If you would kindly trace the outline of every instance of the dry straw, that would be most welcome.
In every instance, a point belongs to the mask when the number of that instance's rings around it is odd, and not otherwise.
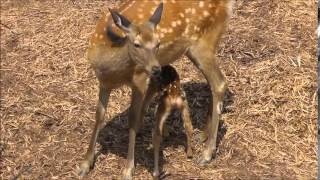
[[[235,11],[228,30],[222,41],[219,49],[220,65],[228,79],[230,93],[226,100],[226,110],[222,116],[221,139],[217,156],[207,167],[201,168],[186,158],[183,141],[184,135],[179,115],[173,115],[168,123],[171,128],[170,137],[165,139],[162,164],[168,179],[316,179],[317,158],[316,137],[317,100],[316,93],[316,39],[315,35],[316,23],[316,1],[312,0],[297,1],[281,0],[268,1],[262,0],[250,1],[240,0],[235,2]],[[118,6],[114,1],[13,1],[1,1],[1,140],[0,179],[9,179],[15,176],[24,179],[76,179],[75,169],[86,150],[94,123],[94,116],[98,84],[84,56],[88,43],[88,39],[93,30],[101,11],[106,11],[108,6]],[[126,87],[113,91],[106,118],[107,122],[99,141],[100,155],[97,159],[95,168],[86,179],[111,179],[119,176],[124,165],[127,146],[127,110],[130,100],[130,90]],[[203,126],[207,109],[209,92],[203,77],[187,59],[183,58],[174,64],[180,72],[191,108],[194,127],[199,128]],[[136,154],[137,167],[134,176],[138,179],[149,179],[153,165],[152,151],[148,150],[151,140],[151,131],[154,107],[153,103],[145,119],[146,124],[137,139]],[[199,155],[202,145],[195,142],[195,150]]]

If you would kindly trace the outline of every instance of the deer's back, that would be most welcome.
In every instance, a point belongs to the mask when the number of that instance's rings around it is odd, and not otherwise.
[[[164,11],[160,23],[157,27],[156,32],[161,40],[160,52],[159,61],[166,65],[176,58],[177,58],[194,42],[201,40],[205,40],[209,44],[213,44],[219,37],[219,35],[223,30],[226,21],[230,15],[232,6],[232,0],[205,0],[201,1],[169,0],[163,0],[164,4]],[[119,7],[118,11],[132,22],[137,24],[146,22],[160,2],[159,0],[154,1],[148,0],[125,0]],[[105,14],[103,14],[97,24],[96,29],[91,38],[90,41],[89,53],[99,47],[101,50],[101,47],[110,49],[119,47],[113,45],[113,42],[108,38],[106,33],[108,25],[112,26],[112,31],[120,35],[124,36],[123,32],[117,28],[110,17],[109,11]]]
[[[194,39],[211,30],[216,24],[223,23],[227,18],[231,12],[232,0],[211,0],[195,1],[173,0],[164,0],[164,12],[162,16],[160,24],[158,26],[156,31],[162,42],[172,41],[178,38],[183,37]],[[160,1],[140,0],[127,0],[120,5],[119,12],[134,23],[142,23],[148,20],[158,5]],[[119,34],[123,34],[114,24],[109,16],[109,12],[108,12],[102,16],[98,23],[95,31],[91,38],[91,43],[100,44],[104,44],[109,46],[112,44],[106,36],[106,29],[108,24],[111,24],[113,31]]]

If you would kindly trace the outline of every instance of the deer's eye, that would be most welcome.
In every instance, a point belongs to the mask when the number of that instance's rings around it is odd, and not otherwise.
[[[141,44],[137,43],[134,43],[135,48],[141,48]]]

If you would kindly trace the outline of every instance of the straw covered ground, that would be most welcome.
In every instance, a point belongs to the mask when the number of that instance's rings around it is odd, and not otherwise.
[[[220,141],[217,155],[207,167],[201,167],[187,159],[184,151],[185,137],[179,114],[174,113],[168,122],[170,133],[162,145],[163,152],[161,164],[165,173],[166,179],[316,179],[317,171],[316,143],[317,123],[316,44],[316,9],[317,5],[315,0],[259,0],[253,1],[237,0],[229,28],[219,46],[220,65],[228,79],[229,90],[219,132]],[[88,40],[102,11],[106,11],[108,7],[117,7],[118,1],[90,1],[86,0],[70,1],[1,0],[1,138],[0,179],[16,178],[27,179],[77,179],[76,168],[86,151],[94,123],[95,106],[97,98],[98,83],[84,56],[88,44]],[[124,166],[128,141],[127,112],[130,102],[130,88],[122,87],[112,93],[106,117],[106,124],[99,138],[97,149],[99,153],[94,169],[84,179],[113,179],[118,178]],[[191,112],[196,135],[204,124],[208,104],[209,90],[204,78],[191,62],[184,57],[173,64],[179,71],[191,108]],[[137,138],[136,151],[136,169],[134,177],[138,179],[150,179],[153,166],[153,155],[150,149],[154,102],[146,117],[146,123]],[[195,139],[195,155],[200,154],[203,145]]]

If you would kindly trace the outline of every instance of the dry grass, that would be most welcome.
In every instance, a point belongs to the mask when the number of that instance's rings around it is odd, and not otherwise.
[[[228,97],[226,110],[222,117],[223,125],[220,129],[220,136],[224,135],[220,143],[217,157],[206,168],[201,168],[185,157],[184,147],[180,140],[184,135],[181,124],[174,115],[169,122],[174,130],[163,144],[164,151],[162,164],[168,179],[316,179],[317,172],[316,141],[317,119],[316,82],[316,40],[315,36],[316,22],[316,0],[292,1],[288,0],[254,1],[238,0],[229,30],[224,37],[219,50],[220,64],[228,79],[232,96]],[[97,82],[84,57],[88,38],[93,29],[102,9],[116,5],[114,1],[34,1],[8,1],[1,1],[1,142],[0,177],[5,180],[19,175],[22,179],[76,179],[75,169],[86,150],[94,121],[95,103],[97,99]],[[119,176],[124,165],[128,138],[126,109],[128,108],[130,91],[125,87],[113,92],[107,115],[108,120],[99,141],[101,154],[97,159],[95,168],[85,179],[113,179]],[[209,93],[203,77],[187,59],[183,58],[174,64],[181,74],[191,107],[194,126],[198,128],[203,126]],[[136,150],[137,165],[135,175],[136,179],[149,179],[153,165],[152,152],[146,148],[150,145],[153,114],[151,109],[146,118],[147,123],[138,138]],[[197,144],[195,153],[199,153],[201,145]]]

